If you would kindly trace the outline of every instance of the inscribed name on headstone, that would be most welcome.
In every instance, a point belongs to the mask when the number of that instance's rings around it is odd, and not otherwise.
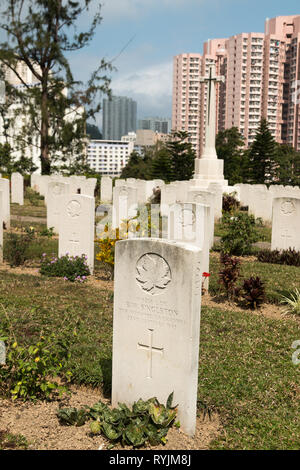
[[[174,391],[174,403],[178,404],[178,416],[182,429],[186,434],[193,435],[195,431],[198,375],[200,319],[202,260],[201,250],[193,245],[155,239],[133,239],[116,242],[115,265],[115,282],[113,334],[112,406],[116,406],[120,402],[131,405],[140,398],[145,400],[155,396],[161,403],[165,403],[170,393]]]
[[[69,194],[60,196],[60,205],[61,203],[59,230],[59,255],[60,257],[68,253],[71,256],[80,256],[83,254],[87,256],[87,262],[92,273],[93,272],[94,258],[95,204],[95,199],[89,196],[77,194]]]
[[[274,250],[286,250],[290,248],[300,252],[300,198],[273,198],[272,232],[271,249]]]

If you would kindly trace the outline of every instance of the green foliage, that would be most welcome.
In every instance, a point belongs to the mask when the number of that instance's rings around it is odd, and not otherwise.
[[[40,194],[29,187],[28,186],[25,190],[25,198],[29,200],[30,204],[34,206],[39,206],[44,199],[44,196],[40,195]]]
[[[20,398],[24,400],[49,399],[55,392],[63,393],[67,390],[65,386],[60,385],[48,377],[57,377],[67,359],[69,358],[68,348],[66,344],[57,343],[55,335],[53,334],[46,338],[42,337],[38,342],[29,346],[25,346],[19,345],[16,341],[12,344],[8,344],[8,352],[5,367],[0,367],[0,376],[1,380],[0,385],[2,393],[11,395],[13,399]],[[71,376],[71,372],[67,372],[67,376]]]
[[[100,140],[102,139],[102,135],[98,127],[95,125],[87,122],[86,125],[86,132],[90,139],[95,139]]]
[[[171,164],[171,174],[172,178],[170,181],[190,180],[192,178],[194,171],[194,161],[196,156],[191,144],[188,140],[188,133],[183,131],[173,131],[170,140],[167,142],[166,147],[170,156]]]
[[[238,208],[239,210],[240,205],[239,201],[235,198],[236,194],[237,193],[231,193],[229,194],[225,193],[223,194],[222,205],[222,210],[223,212],[233,214]]]
[[[293,292],[290,292],[288,296],[282,296],[282,298],[281,303],[285,304],[286,308],[284,312],[285,314],[289,313],[297,315],[300,315],[300,291],[297,287]]]
[[[61,424],[82,426],[87,420],[93,419],[90,425],[90,430],[93,435],[102,433],[108,440],[112,442],[112,448],[119,440],[123,446],[127,445],[135,447],[139,447],[147,443],[154,445],[165,444],[168,431],[174,422],[177,414],[177,408],[172,406],[173,392],[168,398],[166,406],[160,404],[156,398],[152,398],[146,401],[141,399],[134,403],[131,410],[124,404],[119,403],[118,408],[111,409],[105,404],[100,401],[96,403],[90,408],[86,407],[79,410],[75,408],[63,408],[58,411],[57,414]]]
[[[276,174],[276,169],[277,145],[269,129],[267,119],[262,119],[258,128],[257,129],[255,138],[249,149],[248,156],[248,162],[249,173],[247,179],[249,183],[256,184],[263,184],[272,182],[275,178]]]
[[[73,164],[73,159],[84,161],[85,131],[85,120],[93,118],[100,109],[100,96],[104,93],[109,94],[110,78],[104,75],[114,67],[103,59],[99,61],[98,67],[92,74],[86,85],[74,79],[66,54],[80,50],[89,45],[101,20],[100,9],[101,5],[93,0],[60,2],[60,0],[23,2],[19,0],[2,0],[1,5],[1,22],[0,27],[5,33],[5,38],[0,44],[0,60],[17,78],[19,64],[29,68],[37,85],[32,87],[21,79],[22,87],[14,87],[6,80],[6,111],[8,116],[12,114],[11,104],[18,102],[21,106],[13,108],[13,115],[6,129],[6,136],[14,138],[14,145],[24,154],[27,147],[31,145],[38,145],[40,150],[42,174],[50,174],[52,165],[60,161],[66,165]],[[94,14],[90,23],[82,33],[77,27],[86,11],[93,7]],[[14,123],[19,117],[24,118],[22,129],[17,133]],[[72,119],[68,118],[73,111]],[[3,71],[1,76],[5,79]]]
[[[25,155],[21,155],[21,156],[18,160],[13,156],[11,147],[7,142],[3,144],[0,142],[0,172],[10,176],[14,172],[18,172],[24,175],[33,173],[37,168],[33,163],[33,159],[30,157],[25,157]],[[0,104],[0,114],[5,122],[5,118],[3,116],[3,105]]]
[[[221,271],[219,272],[220,280],[221,285],[225,288],[227,298],[232,299],[237,295],[238,291],[236,287],[236,283],[239,276],[240,268],[241,263],[238,258],[233,258],[227,254],[221,253],[220,258],[220,263],[222,267]]]
[[[250,308],[255,309],[259,307],[259,306],[266,301],[264,284],[257,275],[256,277],[251,277],[243,282],[243,289],[244,293],[242,295],[247,304]]]
[[[21,450],[27,450],[28,446],[28,443],[26,439],[23,435],[17,434],[13,434],[6,431],[0,430],[0,450],[14,450],[12,449]]]
[[[51,277],[62,277],[66,280],[73,282],[82,282],[86,281],[88,275],[90,275],[90,271],[87,262],[87,257],[84,255],[72,257],[67,254],[58,258],[54,256],[50,258],[44,253],[41,261],[40,274]]]
[[[255,219],[253,215],[249,215],[246,213],[239,212],[232,216],[229,214],[225,214],[222,218],[222,227],[225,233],[221,238],[221,248],[223,252],[232,255],[242,256],[251,252],[251,245],[259,240],[258,230],[255,223]]]
[[[300,252],[290,248],[286,250],[273,250],[265,249],[260,251],[257,255],[258,261],[265,263],[269,263],[286,265],[293,266],[300,266]]]
[[[5,260],[9,263],[11,267],[19,266],[24,264],[26,260],[30,258],[29,252],[29,248],[34,238],[34,231],[28,229],[25,234],[19,234],[11,232],[7,233],[4,245],[3,255]]]
[[[131,154],[128,162],[122,170],[120,178],[134,178],[147,180],[151,179],[151,168],[152,154],[153,150],[148,149],[144,149],[143,153],[140,155],[138,152],[134,151]]]
[[[192,146],[188,141],[188,133],[181,131],[173,132],[169,140],[166,144],[159,143],[151,148],[144,149],[142,156],[135,152],[132,153],[128,162],[121,174],[121,178],[127,178],[131,177],[149,180],[155,178],[162,179],[166,182],[181,180],[188,180],[192,178],[194,170],[194,165],[195,153],[192,148]]]
[[[281,144],[282,145],[277,144],[277,154],[276,161],[277,163],[275,173],[276,171],[276,181],[278,184],[289,185],[300,185],[300,152],[297,152],[292,146]]]
[[[229,181],[229,185],[233,185],[239,183],[243,181],[244,155],[243,149],[244,145],[244,139],[242,135],[239,131],[237,127],[233,127],[219,132],[216,137],[216,148],[217,154],[220,159],[224,160],[224,178]]]
[[[54,227],[50,227],[48,230],[48,228],[44,228],[40,231],[39,235],[44,237],[51,238],[54,236]]]

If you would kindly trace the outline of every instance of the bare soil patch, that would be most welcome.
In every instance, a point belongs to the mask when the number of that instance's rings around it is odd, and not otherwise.
[[[31,450],[90,450],[107,449],[109,444],[108,440],[101,436],[90,436],[88,423],[81,427],[61,425],[56,415],[59,406],[70,406],[79,408],[85,405],[90,406],[100,400],[110,404],[103,396],[99,390],[80,386],[70,386],[72,394],[56,401],[31,403],[15,402],[6,399],[0,400],[0,430],[25,436]],[[215,412],[210,419],[197,418],[197,425],[195,438],[188,437],[176,428],[169,429],[167,445],[163,446],[152,447],[152,449],[163,449],[167,450],[180,449],[208,449],[210,441],[220,433],[222,429],[219,417]],[[114,449],[122,449],[119,445]]]

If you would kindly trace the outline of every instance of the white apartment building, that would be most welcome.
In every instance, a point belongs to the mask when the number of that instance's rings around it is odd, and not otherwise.
[[[125,167],[134,148],[134,142],[128,142],[120,140],[91,140],[88,145],[87,150],[87,163],[93,171],[102,175],[106,175],[114,177],[120,176],[122,169]]]

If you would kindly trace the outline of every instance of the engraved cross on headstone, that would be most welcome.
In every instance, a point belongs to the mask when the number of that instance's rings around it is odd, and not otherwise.
[[[153,346],[153,329],[149,329],[149,345],[138,343],[138,349],[142,349],[147,351],[149,353],[148,355],[149,359],[148,368],[148,373],[147,378],[152,378],[152,353],[154,352],[158,353],[163,354],[164,348],[158,348]]]
[[[288,244],[288,240],[291,240],[292,238],[292,236],[288,233],[288,229],[286,229],[282,232],[281,237],[282,240],[283,238],[284,249],[288,249],[289,248]]]
[[[74,256],[78,253],[76,253],[76,248],[79,244],[79,238],[77,234],[75,233],[74,232],[70,238],[69,242],[71,245],[70,252],[72,256]]]

